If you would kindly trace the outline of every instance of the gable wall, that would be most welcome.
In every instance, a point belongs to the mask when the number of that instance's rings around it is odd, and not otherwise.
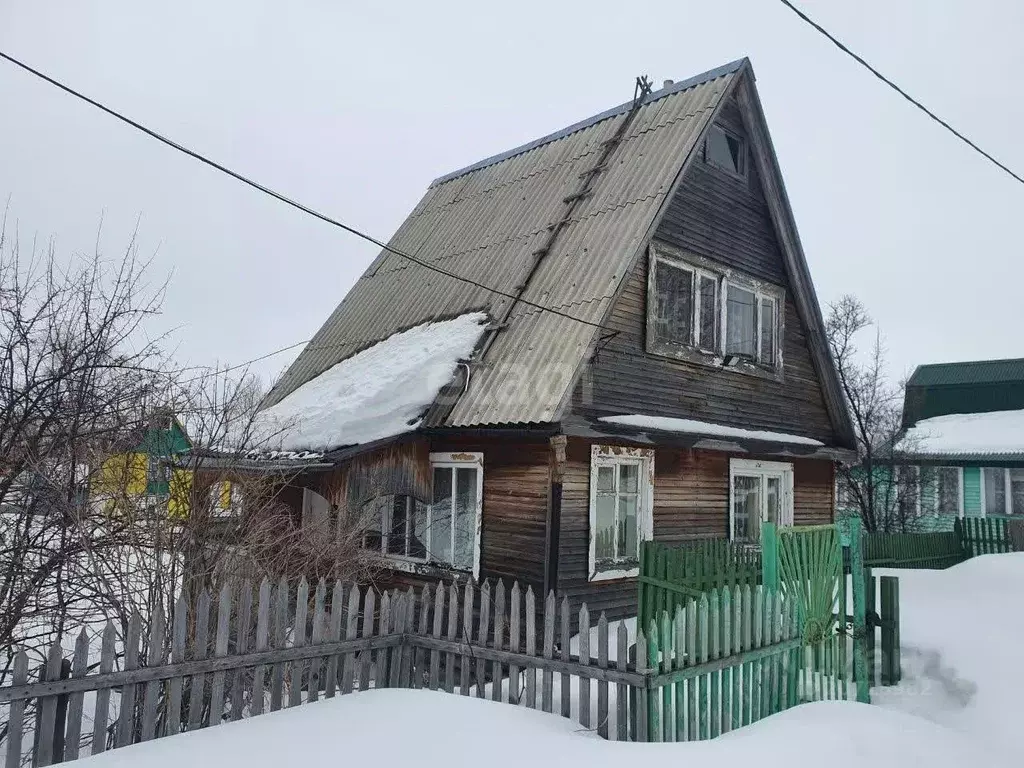
[[[654,238],[727,267],[786,288],[783,340],[784,377],[779,381],[645,353],[648,259],[640,258],[610,316],[608,325],[620,333],[599,351],[574,395],[574,411],[590,417],[628,413],[642,413],[696,419],[742,427],[767,429],[803,435],[834,443],[833,431],[811,357],[805,332],[790,291],[781,252],[753,162],[746,180],[704,163],[702,153],[694,159]],[[720,121],[735,133],[743,133],[737,106],[727,103]]]

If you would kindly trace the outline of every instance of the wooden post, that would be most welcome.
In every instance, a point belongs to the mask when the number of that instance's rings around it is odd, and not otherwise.
[[[863,551],[862,523],[859,518],[850,518],[850,559],[853,599],[853,613],[854,671],[857,689],[857,702],[870,703],[870,681],[868,675],[866,609],[865,573]]]
[[[778,533],[775,523],[765,522],[762,526],[762,582],[765,588],[776,591],[780,588],[779,555],[779,546]]]

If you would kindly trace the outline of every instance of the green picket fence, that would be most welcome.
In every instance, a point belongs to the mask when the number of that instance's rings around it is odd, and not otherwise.
[[[1002,518],[966,518],[955,521],[954,533],[958,538],[963,551],[966,557],[972,557],[985,554],[997,554],[1013,552],[1014,548],[1009,529],[1009,520]]]
[[[913,569],[943,569],[964,561],[970,556],[965,551],[959,534],[955,531],[931,533],[881,533],[864,536],[865,564],[870,567],[906,568]]]
[[[646,627],[664,611],[673,616],[678,606],[711,590],[727,586],[758,585],[761,581],[761,554],[759,550],[723,539],[697,540],[673,546],[647,540],[641,544],[638,586],[638,616],[641,626]]]

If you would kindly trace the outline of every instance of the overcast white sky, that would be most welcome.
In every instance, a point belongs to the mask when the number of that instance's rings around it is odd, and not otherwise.
[[[1024,356],[1020,222],[1024,214],[1024,186],[1011,180],[891,92],[774,0],[629,2],[370,2],[189,0],[175,2],[6,0],[0,4],[0,48],[180,141],[354,226],[387,240],[435,177],[630,99],[636,74],[680,80],[745,55],[750,56],[821,304],[850,291],[862,299],[886,336],[893,370],[897,375],[923,362]],[[91,251],[102,215],[102,250],[111,254],[125,245],[139,216],[141,252],[155,255],[158,275],[173,271],[163,321],[177,330],[178,357],[189,364],[236,363],[313,335],[375,254],[372,247],[241,186],[0,61],[0,205],[7,197],[22,239],[54,237],[60,252]],[[1005,1],[906,2],[801,0],[801,6],[857,51],[1017,171],[1023,174],[1024,3]],[[277,374],[298,350],[261,365],[262,374]]]

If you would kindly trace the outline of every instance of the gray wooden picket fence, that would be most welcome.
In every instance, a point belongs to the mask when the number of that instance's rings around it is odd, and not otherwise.
[[[0,688],[0,728],[6,707],[5,766],[47,765],[135,743],[376,687],[429,688],[556,712],[611,740],[697,740],[723,733],[815,696],[806,676],[794,608],[783,595],[750,585],[713,591],[678,607],[676,614],[637,632],[635,650],[622,622],[613,631],[603,613],[594,625],[586,605],[577,610],[578,652],[572,653],[570,604],[549,594],[541,606],[532,590],[503,584],[447,584],[380,593],[352,585],[319,583],[312,593],[304,579],[293,590],[284,578],[277,584],[224,586],[216,600],[204,591],[191,611],[183,597],[172,612],[169,637],[163,615],[154,615],[144,638],[142,616],[132,615],[125,634],[106,624],[97,655],[84,628],[77,637],[70,665],[60,640],[52,646],[45,668],[31,681],[27,655],[18,653],[12,686]]]

